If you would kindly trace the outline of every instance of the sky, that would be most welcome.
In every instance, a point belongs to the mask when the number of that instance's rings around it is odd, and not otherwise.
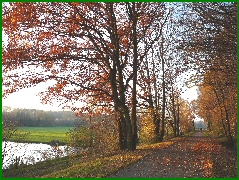
[[[6,99],[2,99],[2,106],[10,106],[14,108],[36,109],[38,109],[47,111],[51,110],[52,111],[60,111],[62,110],[62,106],[58,106],[61,105],[57,102],[53,102],[55,103],[53,105],[47,104],[42,104],[39,96],[37,96],[38,93],[43,91],[46,90],[51,83],[52,82],[49,82],[45,83],[41,83],[37,85],[34,87],[22,89],[17,92],[10,94]],[[186,100],[191,101],[195,99],[197,99],[197,86],[191,88],[187,88],[185,92],[183,93],[182,94],[182,98]]]
[[[42,104],[40,98],[37,94],[40,92],[47,90],[48,86],[52,83],[50,82],[46,83],[41,83],[37,85],[34,87],[22,89],[9,95],[6,99],[2,99],[2,106],[10,106],[13,108],[17,108],[34,109],[38,109],[48,111],[58,111],[62,110],[62,107],[59,107],[59,103],[56,102],[55,101],[53,106],[49,104]]]
[[[195,86],[191,88],[186,88],[186,89],[181,95],[181,97],[185,100],[189,101],[189,102],[193,100],[197,99],[198,96],[197,91],[198,87],[196,86]]]

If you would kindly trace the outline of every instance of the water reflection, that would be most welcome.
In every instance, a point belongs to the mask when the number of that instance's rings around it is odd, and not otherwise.
[[[8,142],[2,142],[2,169],[6,169],[7,168],[12,164],[16,163],[16,162],[20,163],[29,164],[33,164],[37,162],[46,160],[47,159],[52,159],[58,157],[62,157],[67,156],[70,154],[75,154],[81,151],[83,149],[77,148],[73,148],[65,146],[61,146],[55,147],[47,144],[27,143],[20,143],[12,142],[6,141]]]

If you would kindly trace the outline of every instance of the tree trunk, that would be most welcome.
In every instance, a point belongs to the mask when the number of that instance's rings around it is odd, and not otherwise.
[[[120,130],[119,135],[121,135],[121,144],[123,149],[132,149],[132,127],[129,112],[129,110],[126,104],[125,96],[125,92],[126,90],[124,86],[123,70],[122,69],[121,65],[119,52],[120,46],[117,28],[116,19],[114,12],[114,10],[113,3],[110,3],[110,10],[111,18],[112,20],[111,25],[113,33],[111,35],[111,40],[112,42],[115,46],[113,53],[113,62],[114,70],[116,70],[116,73],[113,73],[115,77],[112,77],[112,81],[111,84],[113,84],[114,97],[120,117],[120,122],[118,122],[119,132]]]
[[[230,124],[229,120],[229,116],[227,108],[224,106],[226,118],[227,129],[228,135],[228,141],[232,144],[233,144],[233,140],[231,132]]]
[[[178,96],[177,103],[177,136],[181,135],[180,134],[180,109],[179,98]]]
[[[122,104],[126,105],[125,104],[124,89],[123,83],[122,70],[120,66],[119,51],[119,39],[117,31],[116,18],[114,12],[113,3],[109,3],[109,12],[111,16],[111,26],[112,30],[111,39],[113,45],[114,43],[115,47],[111,61],[112,60],[113,65],[112,69],[109,65],[110,70],[111,80],[111,86],[114,103],[115,117],[116,119],[117,117],[118,128],[119,144],[119,148],[122,150],[126,148],[127,140],[127,135],[126,131],[127,127],[126,128],[126,123],[123,113],[124,115],[123,107],[122,109]]]
[[[113,112],[115,113],[115,117],[118,127],[118,135],[119,145],[119,149],[122,150],[124,149],[123,136],[122,127],[120,117],[118,115],[118,111]]]
[[[164,58],[162,54],[161,53],[162,65],[162,81],[163,79],[162,86],[163,95],[162,110],[162,117],[161,132],[159,137],[159,141],[162,141],[164,137],[165,132],[164,125],[165,127],[164,121],[165,123],[165,117],[166,101],[166,96],[165,87],[166,89],[165,84],[165,77],[164,62]],[[163,46],[163,44],[160,45]]]
[[[125,132],[124,132],[126,127],[125,120],[122,116],[122,112],[120,108],[119,109],[120,103],[120,99],[118,97],[118,91],[116,81],[116,65],[114,61],[113,63],[113,68],[112,68],[110,73],[111,77],[111,86],[112,92],[114,103],[114,108],[115,120],[117,121],[118,127],[118,132],[119,144],[119,148],[122,150],[126,148],[125,142],[126,144],[126,139]]]
[[[155,68],[154,58],[153,61],[153,77],[154,82],[153,83],[154,87],[154,91],[155,95],[154,93],[155,98],[154,103],[153,105],[153,100],[151,95],[152,107],[154,108],[153,111],[154,115],[153,113],[153,120],[155,127],[154,134],[155,132],[155,142],[158,142],[159,141],[160,127],[160,119],[158,111],[159,111],[158,104],[159,98],[157,84],[155,70],[156,66]],[[152,59],[153,57],[153,51],[152,53]],[[151,90],[151,87],[149,84],[150,88]],[[154,106],[155,103],[155,108]]]
[[[172,97],[171,101],[172,99],[172,104],[173,118],[174,122],[173,127],[174,125],[173,129],[174,137],[178,136],[177,135],[176,131],[177,133],[177,122],[176,113],[175,104],[174,91],[173,84],[171,90]]]
[[[132,2],[132,7],[129,3],[128,5],[128,9],[129,17],[132,22],[133,32],[132,36],[133,46],[133,68],[132,66],[133,72],[133,78],[132,97],[132,107],[131,112],[132,130],[132,150],[134,150],[136,149],[137,137],[137,117],[136,112],[137,102],[136,95],[137,85],[136,87],[137,79],[137,75],[138,57],[138,53],[137,46],[138,48],[137,35],[137,21],[138,19],[135,8],[135,2]]]
[[[124,105],[122,108],[123,112],[124,113],[122,118],[125,122],[125,127],[124,132],[126,139],[125,145],[125,149],[129,149],[132,150],[133,139],[132,136],[132,126],[130,117],[129,112],[129,111],[128,107]]]
[[[219,106],[221,117],[221,121],[223,128],[224,132],[224,136],[225,135],[227,139],[229,139],[227,131],[224,120],[222,119],[224,119],[223,116],[223,111],[222,106],[221,106],[219,97],[217,92],[215,88],[212,86],[212,88],[216,96],[218,106]]]

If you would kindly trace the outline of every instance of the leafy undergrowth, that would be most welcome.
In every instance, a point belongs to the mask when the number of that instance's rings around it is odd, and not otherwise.
[[[153,150],[164,149],[175,143],[177,140],[182,139],[180,138],[175,138],[170,141],[163,142],[151,144],[142,145],[137,147],[137,149],[144,149]]]
[[[204,158],[203,162],[204,166],[204,176],[207,177],[224,177],[222,178],[229,177],[237,177],[237,151],[234,149],[229,149],[219,144],[218,140],[217,139],[209,138],[211,139],[206,142],[198,142],[192,147],[192,151],[198,152],[201,153]]]
[[[188,133],[187,133],[183,136],[190,136],[194,134],[196,132],[190,132]]]
[[[149,145],[142,146],[138,146],[136,151],[119,151],[111,153],[106,155],[102,155],[94,153],[88,153],[82,154],[78,156],[68,158],[66,157],[37,163],[36,165],[27,165],[29,166],[24,165],[16,169],[3,170],[2,173],[3,177],[42,177],[47,178],[52,177],[56,178],[57,177],[62,177],[66,178],[71,177],[105,177],[112,173],[116,172],[120,169],[125,167],[134,162],[138,161],[144,157],[151,153],[155,150],[166,148],[176,142],[177,138],[168,141]]]
[[[155,150],[166,148],[176,142],[176,139],[170,141],[152,144],[148,145],[138,146],[136,151],[120,151],[112,155],[107,156],[103,157],[98,157],[89,161],[87,161],[83,163],[78,163],[74,165],[69,168],[53,173],[42,176],[47,178],[52,177],[59,177],[63,178],[72,177],[107,177],[108,175],[113,173],[127,166],[132,163],[138,161],[151,153]]]
[[[148,154],[149,154],[149,151],[139,150],[135,150],[137,151],[121,151],[121,153],[118,153],[114,155],[106,157],[98,157],[95,159],[81,163],[74,164],[74,165],[66,169],[62,170],[43,176],[41,177],[52,177],[57,178],[62,177],[60,178],[76,177],[74,178],[81,177],[105,177],[111,173],[115,172],[119,169],[124,167],[136,161],[137,161]]]

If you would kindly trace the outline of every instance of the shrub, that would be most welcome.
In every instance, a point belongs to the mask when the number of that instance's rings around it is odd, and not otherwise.
[[[88,127],[80,126],[82,127],[70,129],[67,133],[69,140],[69,146],[76,147],[88,148],[92,145],[94,137],[94,133]]]

